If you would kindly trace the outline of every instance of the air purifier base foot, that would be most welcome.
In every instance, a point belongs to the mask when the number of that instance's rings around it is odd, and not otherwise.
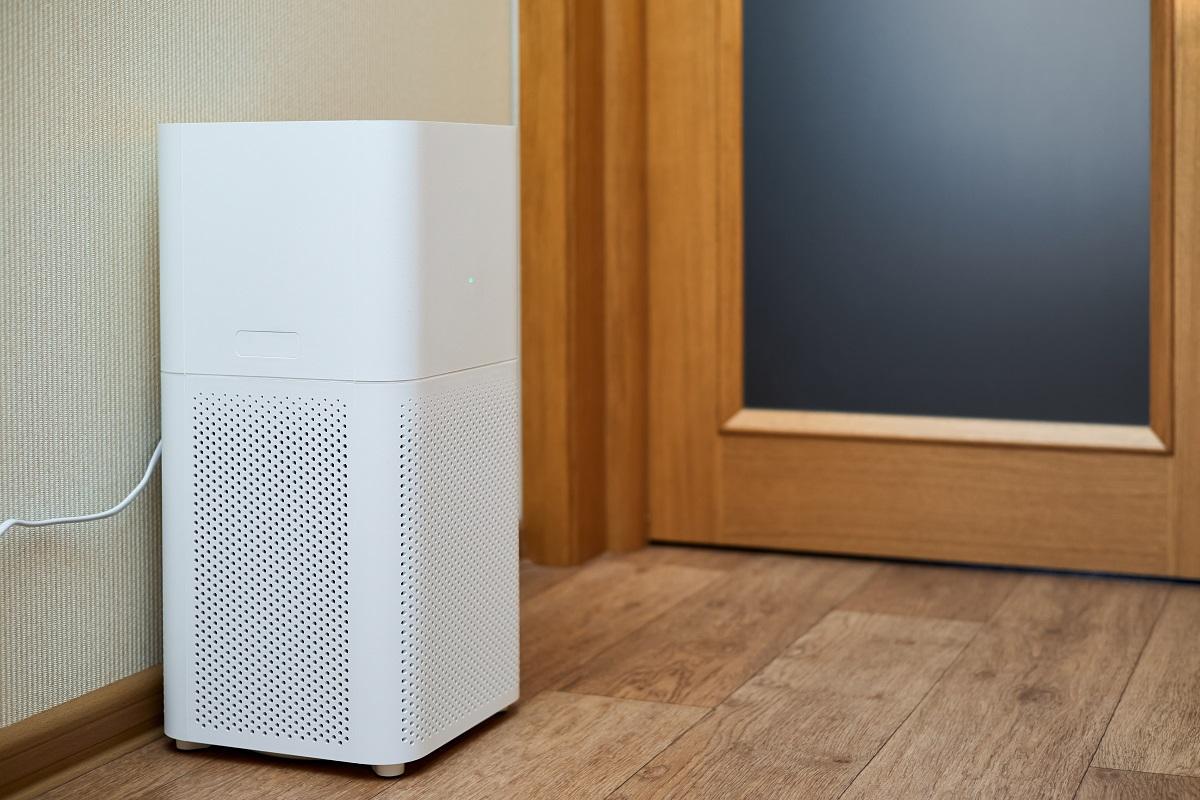
[[[210,748],[209,744],[200,743],[177,739],[176,738],[175,743],[176,748],[181,751],[190,751]]]
[[[405,764],[400,764],[378,765],[373,765],[372,769],[378,776],[386,778],[394,778],[402,776],[405,770]]]

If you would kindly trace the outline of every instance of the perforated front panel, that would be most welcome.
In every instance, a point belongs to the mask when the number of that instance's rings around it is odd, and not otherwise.
[[[207,729],[339,745],[349,740],[349,490],[347,468],[347,407],[339,400],[203,392],[193,397],[194,557],[193,722]]]
[[[518,625],[517,532],[519,509],[519,403],[515,377],[509,376],[473,386],[453,388],[404,403],[400,411],[400,470],[402,559],[397,576],[406,594],[405,610],[397,630],[405,654],[400,676],[403,692],[403,735],[406,744],[415,744],[444,730],[449,724],[506,694],[517,682]]]

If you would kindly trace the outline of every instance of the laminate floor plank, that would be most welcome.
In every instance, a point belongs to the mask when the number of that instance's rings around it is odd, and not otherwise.
[[[184,753],[177,751],[172,741],[164,737],[154,741],[84,774],[40,796],[44,800],[91,800],[98,798],[142,796],[167,784],[195,769],[204,761],[211,759],[210,751],[199,751]]]
[[[581,567],[560,567],[539,565],[527,560],[521,560],[520,565],[520,596],[522,604],[578,572]]]
[[[844,794],[845,800],[886,797],[907,798],[1070,798],[1075,793],[1160,610],[1167,592],[1162,585],[1147,582],[1036,575],[1024,577],[1007,601]]]
[[[640,550],[615,556],[630,563],[645,565],[673,565],[726,571],[735,569],[758,555],[752,551],[724,548],[661,544],[652,544]]]
[[[521,694],[526,700],[541,690],[557,687],[588,660],[721,577],[721,571],[669,565],[641,565],[621,559],[601,559],[529,600],[522,609],[521,642]]]
[[[71,798],[138,800],[370,800],[384,788],[369,767],[325,761],[304,761],[264,755],[236,749],[216,747],[200,751],[178,752],[170,740],[163,739],[89,773],[45,796],[59,800]]]
[[[582,667],[579,676],[565,685],[568,690],[618,697],[714,707],[767,664],[879,568],[874,564],[856,560],[767,555],[756,555],[692,598],[630,635]]]
[[[1110,769],[1091,768],[1087,772],[1075,800],[1200,800],[1200,778],[1166,775]]]
[[[890,564],[884,566],[858,590],[839,605],[839,609],[848,610],[985,622],[991,617],[1021,579],[1023,573],[993,569],[910,564]]]
[[[751,552],[655,546],[637,553],[605,556],[575,569],[522,565],[522,698],[515,710],[496,716],[418,763],[399,781],[380,780],[365,766],[286,760],[222,748],[181,754],[166,738],[132,750],[41,796],[50,800],[317,800],[423,797],[820,798],[1069,798],[1200,798],[1200,658],[1191,630],[1200,615],[1200,587],[1135,580],[981,570]]]
[[[603,798],[706,713],[703,709],[680,706],[546,691],[502,716],[476,736],[414,764],[411,773],[392,783],[378,800],[403,800],[407,798],[454,798],[458,800],[505,798]]]
[[[1200,776],[1200,645],[1197,634],[1200,617],[1200,586],[1172,586],[1162,614],[1127,687],[1093,761],[1093,766],[1147,772]]]
[[[615,793],[613,798],[802,798],[809,800],[837,797],[916,705],[979,628],[976,623],[836,611],[829,614],[772,663],[672,744]]]

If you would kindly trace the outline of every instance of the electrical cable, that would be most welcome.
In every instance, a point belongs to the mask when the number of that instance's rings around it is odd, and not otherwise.
[[[36,527],[92,521],[109,517],[118,513],[128,506],[148,484],[161,457],[162,445],[161,439],[155,448],[141,480],[122,501],[107,511],[87,515],[36,520],[8,519],[0,523],[0,536],[13,526]]]

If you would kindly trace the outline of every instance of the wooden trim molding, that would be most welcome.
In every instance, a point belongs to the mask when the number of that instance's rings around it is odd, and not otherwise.
[[[0,730],[0,797],[31,797],[46,791],[161,735],[162,717],[162,668],[156,666],[123,679]]]
[[[721,466],[716,430],[723,418],[716,403],[720,361],[714,354],[719,337],[713,325],[719,310],[719,247],[717,84],[719,58],[715,50],[718,9],[716,3],[690,0],[655,0],[647,5],[647,209],[652,228],[648,240],[649,288],[649,359],[650,517],[652,537],[697,542],[717,541]]]
[[[741,0],[718,0],[716,11],[716,58],[717,168],[717,268],[719,317],[717,324],[719,371],[718,400],[720,420],[725,420],[743,408],[744,376],[743,340],[744,328],[744,192],[743,169],[744,154],[743,117],[743,37]]]
[[[1149,404],[1149,422],[1156,435],[1169,449],[1173,443],[1174,371],[1174,333],[1173,282],[1174,278],[1175,122],[1175,0],[1151,0],[1151,117],[1149,263]]]
[[[1172,472],[1171,500],[1171,573],[1185,577],[1200,578],[1200,314],[1200,276],[1196,275],[1200,262],[1200,0],[1174,0],[1172,26],[1174,123],[1172,156],[1174,201],[1171,207],[1173,223],[1171,242],[1174,266],[1174,421],[1175,461]]]
[[[608,550],[621,552],[641,548],[647,541],[647,305],[645,167],[645,67],[644,0],[609,0],[603,4],[604,68],[603,107],[604,129],[604,240],[605,454],[605,489]]]
[[[904,441],[1124,451],[1155,453],[1167,453],[1167,447],[1152,428],[1146,426],[963,418],[809,411],[742,409],[723,424],[722,433],[874,439]]]
[[[520,72],[521,78],[521,356],[523,419],[523,492],[522,545],[525,554],[542,564],[575,564],[604,550],[604,506],[596,488],[602,485],[604,447],[597,400],[603,389],[602,338],[596,330],[594,308],[602,291],[600,249],[603,233],[598,220],[597,163],[602,155],[602,134],[585,122],[596,123],[601,64],[595,24],[585,30],[581,16],[595,11],[582,2],[521,2]]]
[[[577,564],[608,549],[630,550],[646,542],[646,257],[643,0],[521,0],[520,9],[522,401],[523,411],[523,553],[541,564]]]

